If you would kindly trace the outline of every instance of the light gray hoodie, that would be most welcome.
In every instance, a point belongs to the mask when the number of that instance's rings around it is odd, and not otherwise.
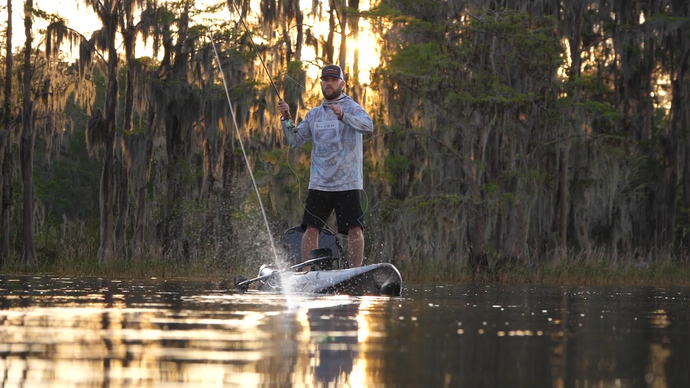
[[[373,132],[373,123],[366,111],[349,96],[342,94],[336,101],[323,101],[321,106],[311,109],[297,127],[297,132],[287,128],[286,121],[281,121],[287,141],[293,149],[301,146],[311,139],[313,143],[311,158],[311,171],[309,189],[330,191],[363,190],[363,161],[362,134]],[[334,112],[326,106],[336,104],[342,106],[343,116],[340,121]]]

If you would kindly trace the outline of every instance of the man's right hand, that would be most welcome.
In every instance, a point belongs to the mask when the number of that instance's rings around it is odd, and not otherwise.
[[[287,118],[291,115],[289,115],[289,110],[290,110],[289,106],[284,100],[280,100],[278,103],[278,109],[283,117]]]

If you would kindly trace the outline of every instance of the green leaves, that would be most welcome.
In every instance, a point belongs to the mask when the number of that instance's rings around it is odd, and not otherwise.
[[[535,90],[523,90],[527,82],[553,88],[560,87],[554,81],[555,70],[562,64],[563,48],[557,35],[553,18],[546,16],[534,16],[514,11],[505,11],[496,14],[482,13],[469,16],[469,25],[462,26],[448,20],[446,25],[427,25],[423,23],[408,23],[404,29],[409,32],[412,24],[429,38],[423,42],[411,42],[402,46],[391,54],[387,70],[394,80],[399,80],[401,85],[412,92],[421,93],[443,107],[449,108],[458,104],[515,106],[532,103],[538,99]]]
[[[384,167],[391,184],[395,184],[401,174],[407,173],[410,167],[414,165],[414,161],[403,156],[397,155],[392,155],[385,158]]]
[[[445,77],[443,72],[438,72],[452,65],[450,57],[447,52],[443,52],[439,44],[435,42],[428,43],[412,44],[398,51],[391,59],[390,65],[389,69],[398,74],[405,76],[419,78],[425,77],[436,82],[443,82]]]
[[[403,22],[409,20],[409,18],[404,16],[401,11],[397,9],[382,3],[374,7],[367,11],[360,11],[355,14],[366,19],[378,20],[383,19],[394,22]]]

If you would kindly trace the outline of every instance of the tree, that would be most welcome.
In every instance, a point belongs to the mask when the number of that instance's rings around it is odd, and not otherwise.
[[[126,160],[128,149],[131,156],[133,150],[139,150],[134,144],[142,141],[146,144],[147,140],[133,134],[134,99],[135,91],[144,89],[135,85],[135,77],[144,73],[138,69],[139,65],[135,59],[135,49],[136,39],[140,32],[148,29],[155,21],[151,16],[151,9],[144,8],[145,0],[124,1],[122,11],[119,16],[118,24],[123,37],[125,52],[126,69],[125,106],[122,132],[117,132],[115,145],[117,193],[117,218],[115,226],[115,243],[116,257],[122,258],[126,257],[124,250],[127,240],[125,236],[129,205],[129,164]],[[136,9],[142,10],[140,23],[133,22]],[[138,203],[143,207],[142,184],[137,186],[139,194]],[[132,249],[139,252],[140,244],[139,238],[134,238]],[[144,156],[147,161],[151,152],[145,152]],[[138,208],[138,217],[140,220],[142,208]],[[142,230],[136,230],[134,235],[141,235]],[[136,228],[140,228],[139,221]],[[144,145],[147,149],[151,147]],[[138,183],[142,179],[137,179]]]
[[[7,21],[5,65],[6,66],[3,108],[3,127],[0,131],[0,224],[2,228],[0,235],[0,255],[2,258],[0,265],[4,264],[9,259],[10,247],[10,231],[11,229],[10,220],[12,197],[11,165],[12,161],[10,147],[10,127],[12,111],[12,73],[13,69],[12,46],[12,0],[7,0]]]
[[[32,70],[32,63],[31,58],[32,46],[33,0],[26,0],[24,7],[24,20],[26,40],[24,50],[24,71],[22,75],[23,85],[22,130],[20,145],[22,179],[23,183],[23,231],[22,263],[32,265],[37,263],[34,232],[34,202],[33,179],[33,156],[35,140],[34,126],[33,103],[31,90]]]
[[[118,107],[118,58],[116,37],[124,0],[84,0],[84,3],[91,7],[103,25],[101,30],[94,32],[93,39],[94,46],[88,46],[89,50],[102,49],[107,53],[105,71],[107,81],[105,107],[103,117],[95,117],[90,120],[90,136],[92,140],[98,139],[93,146],[103,146],[104,152],[103,167],[100,188],[100,208],[101,206],[99,260],[106,263],[112,261],[115,253],[114,228],[114,214],[116,185],[115,178],[115,144]],[[87,58],[94,54],[92,50],[85,53]]]

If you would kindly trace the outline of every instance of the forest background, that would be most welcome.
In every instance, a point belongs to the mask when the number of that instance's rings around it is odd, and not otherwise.
[[[9,17],[19,7],[27,40],[14,43],[10,17],[2,34],[2,102],[0,138],[0,249],[4,271],[81,275],[128,274],[136,276],[229,276],[242,271],[252,271],[274,258],[248,168],[256,178],[276,245],[282,231],[299,223],[308,184],[310,147],[291,151],[284,142],[276,108],[278,99],[258,58],[261,54],[297,121],[321,100],[316,69],[328,63],[339,63],[349,75],[347,93],[367,109],[375,122],[374,134],[365,138],[366,261],[393,262],[407,279],[660,284],[690,283],[690,150],[688,144],[690,124],[690,4],[685,0],[536,0],[383,0],[365,4],[363,0],[239,0],[201,6],[190,0],[74,0],[97,15],[102,27],[86,37],[62,16],[41,11],[31,0],[8,0],[1,11]],[[378,65],[363,77],[360,52],[366,23],[366,40],[376,45]],[[327,25],[327,35],[315,34],[315,24]],[[242,22],[246,22],[258,47],[255,51]],[[141,41],[149,43],[147,52],[138,52]]]

